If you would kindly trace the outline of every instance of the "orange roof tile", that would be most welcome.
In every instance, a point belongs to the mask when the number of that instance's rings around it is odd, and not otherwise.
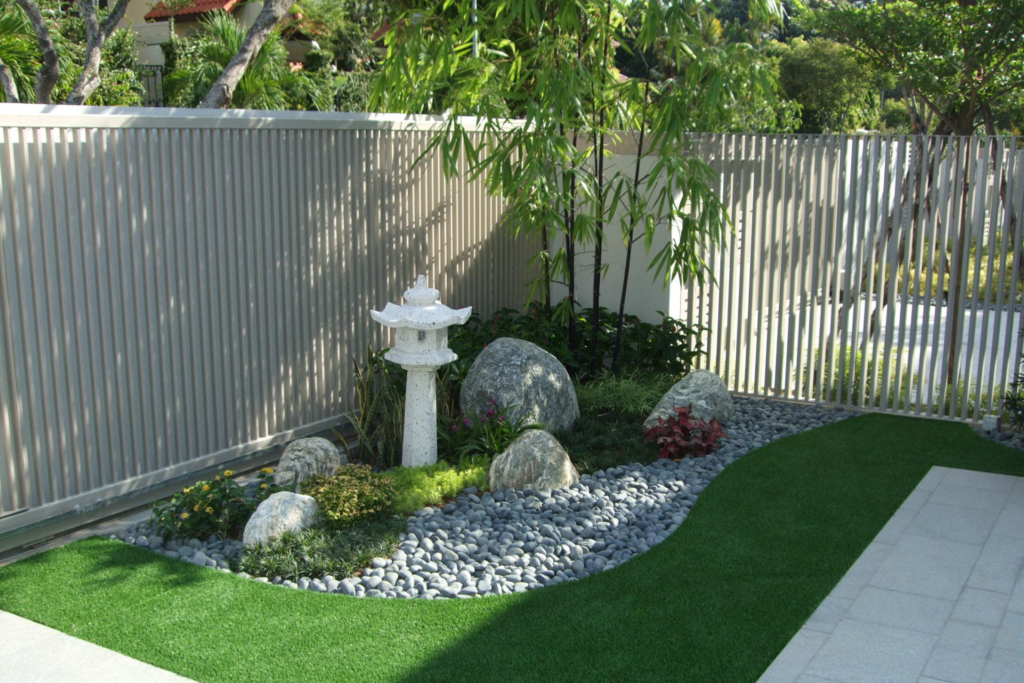
[[[229,11],[236,6],[240,0],[193,0],[191,5],[174,13],[173,16],[179,16],[194,15],[216,10],[221,9],[225,11]],[[150,12],[145,15],[146,20],[170,18],[173,14],[164,7],[162,3],[157,3]]]

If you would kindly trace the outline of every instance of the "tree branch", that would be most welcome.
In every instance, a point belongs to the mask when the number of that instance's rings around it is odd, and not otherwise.
[[[33,28],[42,56],[42,63],[36,76],[35,87],[35,101],[40,104],[51,104],[52,91],[56,85],[60,72],[57,51],[48,28],[37,4],[32,0],[15,0],[20,7],[24,10]]]
[[[118,0],[102,24],[98,21],[96,9],[96,0],[75,0],[85,25],[87,37],[82,72],[65,101],[66,104],[82,105],[101,84],[100,68],[102,48],[105,42],[125,13],[129,0]]]
[[[247,33],[241,47],[222,72],[198,108],[226,108],[230,103],[235,89],[253,60],[280,20],[292,5],[295,0],[266,0],[262,9]]]
[[[6,103],[19,103],[20,101],[16,85],[9,69],[0,60],[0,86],[2,86],[5,97]]]

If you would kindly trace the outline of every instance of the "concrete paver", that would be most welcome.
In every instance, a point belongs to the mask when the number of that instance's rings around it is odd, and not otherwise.
[[[1024,683],[1024,478],[936,467],[923,480],[761,678],[758,683]]]

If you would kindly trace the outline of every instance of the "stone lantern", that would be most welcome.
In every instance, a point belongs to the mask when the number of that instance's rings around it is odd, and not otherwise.
[[[457,355],[447,347],[447,327],[453,325],[463,325],[472,313],[472,307],[454,310],[438,302],[439,290],[428,288],[425,275],[418,275],[415,287],[404,292],[405,303],[399,306],[389,302],[381,312],[371,311],[371,316],[376,322],[396,330],[395,346],[384,355],[386,359],[402,366],[407,372],[402,465],[406,467],[429,465],[437,462],[436,369],[457,359]]]

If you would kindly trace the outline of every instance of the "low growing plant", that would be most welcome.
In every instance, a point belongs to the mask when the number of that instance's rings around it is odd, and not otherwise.
[[[453,498],[463,489],[474,486],[482,490],[487,489],[490,458],[486,456],[481,456],[473,460],[466,460],[454,466],[442,461],[432,465],[411,468],[396,467],[383,473],[394,481],[398,494],[395,504],[395,513],[403,515],[407,515],[428,505],[440,505],[446,500]]]
[[[633,463],[648,464],[657,459],[657,451],[645,442],[640,418],[629,414],[612,411],[598,414],[581,409],[581,417],[573,431],[559,433],[555,435],[567,452],[574,465],[582,475],[609,468]]]
[[[308,478],[303,484],[303,492],[314,498],[319,507],[321,518],[324,524],[335,529],[346,529],[361,523],[383,519],[393,514],[398,492],[393,480],[381,473],[374,472],[368,465],[346,465],[339,468],[334,476],[328,478],[318,474]]]
[[[702,457],[714,450],[718,439],[724,435],[720,422],[716,417],[709,421],[697,419],[692,416],[692,408],[687,406],[673,408],[675,414],[667,419],[659,417],[657,425],[647,430],[645,440],[649,443],[653,442],[658,446],[660,457],[678,460],[687,457]]]
[[[155,530],[166,538],[177,535],[197,538],[214,534],[223,538],[238,536],[256,507],[271,494],[282,489],[273,484],[273,468],[263,468],[257,475],[258,484],[255,497],[246,496],[245,488],[237,482],[233,471],[227,469],[210,480],[200,481],[176,494],[167,502],[154,504],[150,524]]]
[[[253,576],[271,578],[278,576],[295,581],[302,577],[319,577],[330,575],[340,580],[368,566],[373,558],[390,556],[397,546],[399,534],[405,529],[404,519],[388,518],[383,520],[364,523],[344,530],[333,530],[322,527],[307,529],[297,534],[288,533],[272,541],[247,548],[238,561],[237,569]]]

